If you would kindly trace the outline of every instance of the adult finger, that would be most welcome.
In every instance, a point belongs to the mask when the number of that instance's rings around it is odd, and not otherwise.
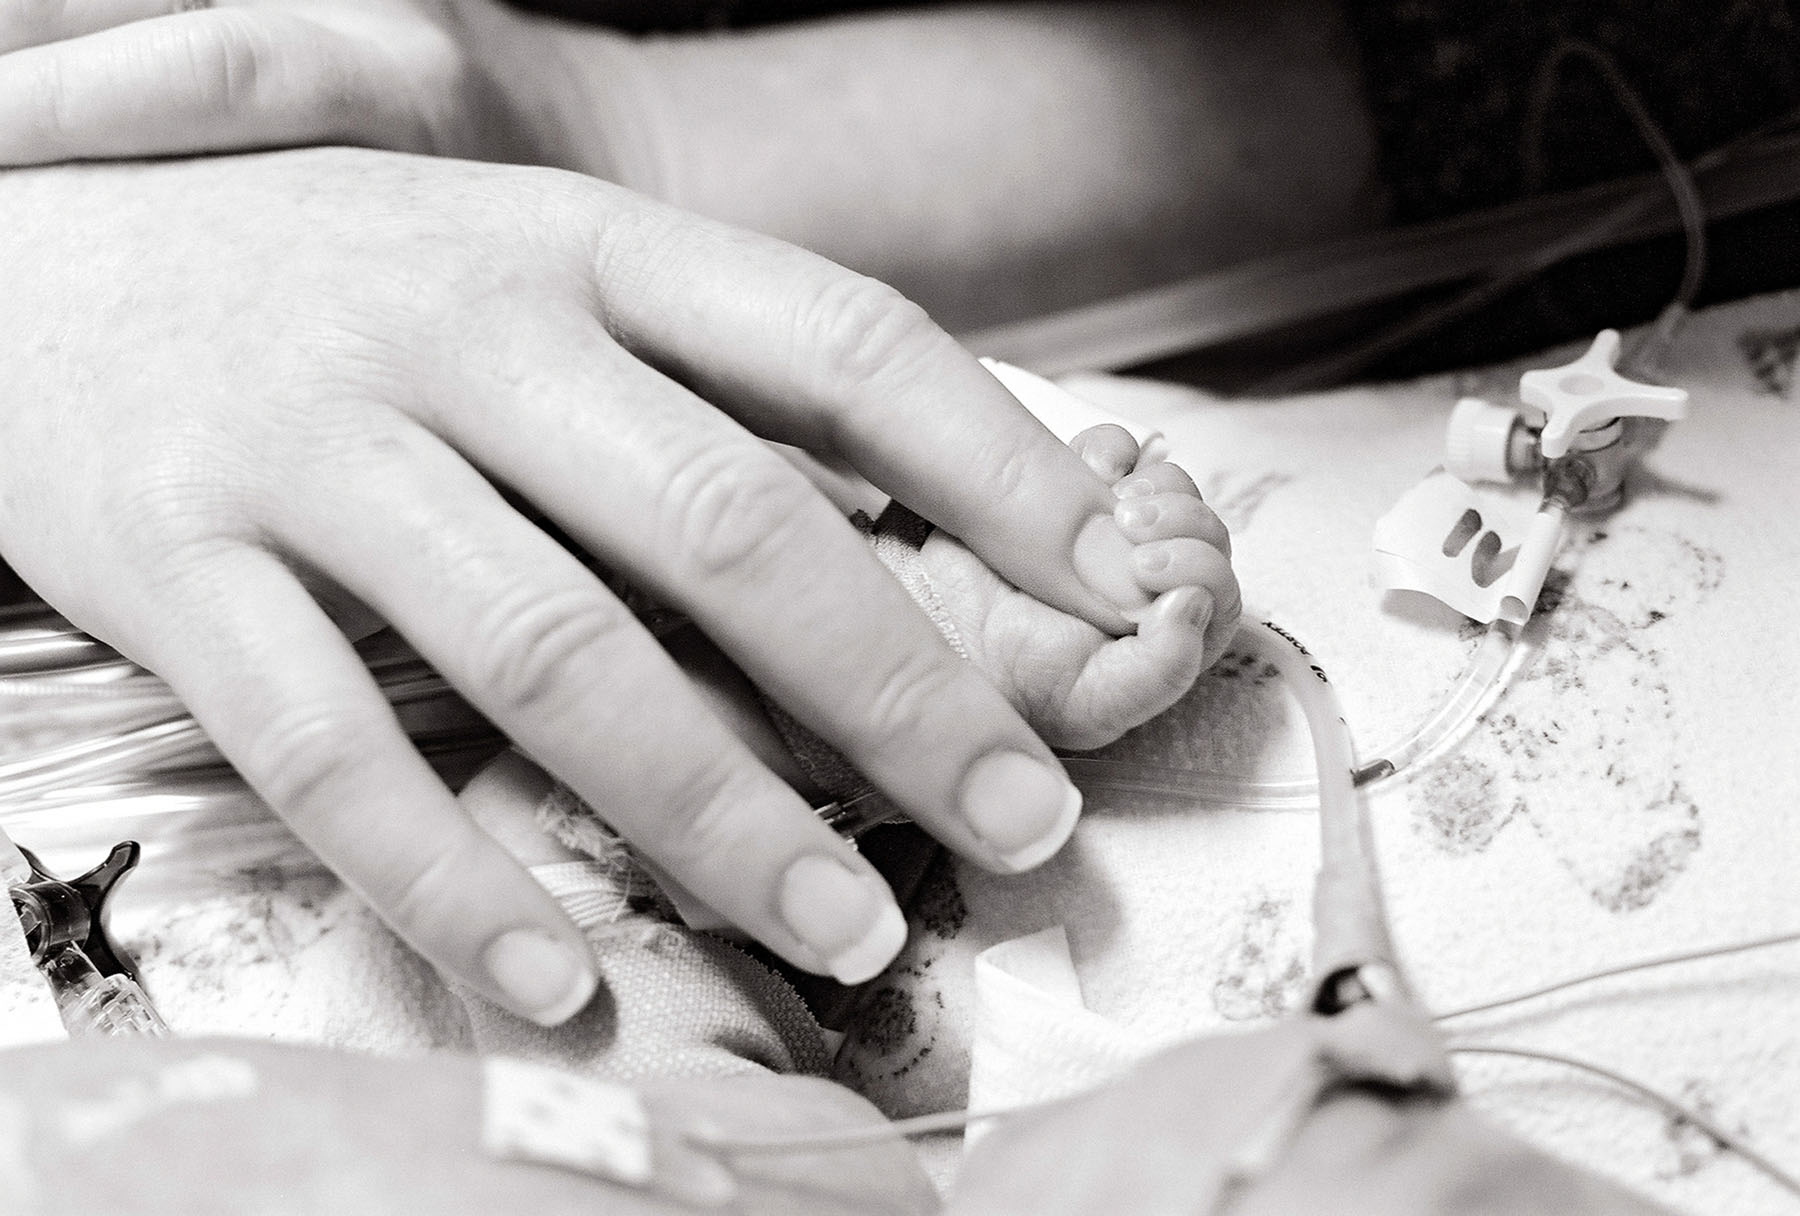
[[[800,249],[660,209],[638,208],[631,222],[609,224],[599,238],[599,291],[604,319],[630,346],[767,437],[840,458],[877,485],[959,539],[1022,590],[1115,634],[1130,632],[1123,614],[1148,604],[1129,573],[1129,545],[1112,520],[1109,487],[916,306],[887,287]]]
[[[370,603],[530,756],[570,785],[643,853],[730,921],[797,964],[852,983],[871,978],[905,941],[904,921],[880,875],[829,829],[716,718],[665,652],[617,599],[575,559],[518,513],[453,452],[420,431],[397,460],[380,447],[321,478],[315,470],[288,488],[290,504],[277,533],[313,563],[324,566]],[[319,495],[318,484],[355,488]]]
[[[0,163],[16,165],[283,146],[332,141],[411,146],[417,135],[373,47],[292,14],[237,8],[189,12],[121,26],[0,56]]]
[[[7,0],[0,8],[0,53],[76,37],[136,21],[209,6],[209,0]]]
[[[479,452],[485,468],[529,495],[581,544],[688,614],[767,694],[845,753],[860,770],[945,843],[992,869],[1027,869],[1057,849],[1072,830],[1080,799],[1052,755],[999,693],[970,665],[960,662],[842,516],[790,465],[718,411],[609,343],[590,318],[573,310],[512,325],[502,358],[472,357],[457,372],[469,401],[440,420],[462,451]],[[665,867],[709,903],[716,892],[671,861]],[[505,409],[468,408],[483,400],[509,402]]]
[[[157,622],[155,633],[134,637],[135,650],[175,688],[224,753],[291,829],[425,957],[505,1007],[548,1026],[568,1019],[592,996],[597,980],[584,942],[556,905],[505,852],[475,826],[409,742],[347,642],[280,563],[263,551],[237,547],[188,564],[180,583],[161,577],[136,620]]]

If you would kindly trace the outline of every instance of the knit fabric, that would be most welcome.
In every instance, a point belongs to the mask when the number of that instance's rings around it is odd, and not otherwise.
[[[509,1013],[465,987],[457,991],[466,1006],[477,1052],[537,1060],[618,1082],[677,1076],[721,1077],[765,1070],[780,1073],[821,1074],[829,1063],[819,1027],[795,990],[773,971],[727,941],[679,925],[654,896],[655,886],[621,840],[568,791],[560,788],[547,797],[538,817],[563,841],[590,853],[590,859],[534,867],[531,873],[585,934],[601,977],[601,990],[583,1011],[562,1027],[545,1029]]]

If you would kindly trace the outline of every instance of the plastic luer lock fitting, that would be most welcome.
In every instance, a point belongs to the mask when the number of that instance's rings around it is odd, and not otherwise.
[[[1513,452],[1515,432],[1523,429],[1516,411],[1477,398],[1467,397],[1459,400],[1450,415],[1445,434],[1446,470],[1466,483],[1491,482],[1504,484],[1523,471]]]

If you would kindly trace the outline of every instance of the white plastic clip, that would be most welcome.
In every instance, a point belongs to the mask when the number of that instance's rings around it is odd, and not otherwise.
[[[1678,420],[1686,416],[1688,393],[1678,388],[1644,384],[1627,379],[1615,370],[1621,341],[1616,329],[1601,330],[1583,356],[1562,367],[1533,370],[1520,377],[1520,395],[1527,422],[1541,426],[1540,449],[1546,461],[1567,455],[1581,434],[1602,429],[1612,420],[1628,416]]]

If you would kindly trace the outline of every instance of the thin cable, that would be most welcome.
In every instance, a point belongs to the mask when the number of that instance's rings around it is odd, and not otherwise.
[[[1654,120],[1641,96],[1626,78],[1613,57],[1598,47],[1578,39],[1563,38],[1554,46],[1540,67],[1525,127],[1527,134],[1524,155],[1527,190],[1540,186],[1546,171],[1543,150],[1550,106],[1563,79],[1562,69],[1571,58],[1585,62],[1603,79],[1646,147],[1651,151],[1676,203],[1686,237],[1687,248],[1682,281],[1673,302],[1685,307],[1693,304],[1704,278],[1707,260],[1706,219],[1693,173],[1681,160],[1661,126]]]
[[[1517,648],[1520,633],[1500,620],[1491,623],[1461,676],[1442,704],[1412,732],[1377,752],[1375,758],[1358,770],[1358,786],[1364,786],[1400,773],[1422,757],[1428,756],[1461,737],[1467,727],[1477,720],[1492,697],[1504,690],[1503,676]]]
[[[1601,1077],[1647,1100],[1694,1127],[1739,1156],[1791,1193],[1800,1196],[1800,1179],[1765,1156],[1742,1137],[1729,1131],[1697,1110],[1656,1089],[1605,1066],[1583,1059],[1548,1051],[1519,1047],[1452,1043],[1445,1048],[1450,1054],[1507,1057],[1552,1063]]]
[[[1264,395],[1296,391],[1344,379],[1376,359],[1407,346],[1464,315],[1482,307],[1566,259],[1594,247],[1595,242],[1643,215],[1660,195],[1646,190],[1626,199],[1592,221],[1562,237],[1523,254],[1511,264],[1498,266],[1488,277],[1447,301],[1429,308],[1343,350],[1327,354],[1260,381],[1252,391]],[[1714,168],[1757,141],[1800,120],[1799,108],[1699,156],[1687,166],[1677,161],[1677,176],[1692,184],[1696,176]],[[1694,246],[1681,194],[1677,192],[1676,205],[1688,236],[1689,266],[1694,265]],[[1672,328],[1673,304],[1658,321],[1658,328]],[[1643,347],[1633,351],[1631,361],[1636,364]],[[1662,166],[1666,183],[1671,179],[1667,166]],[[1690,201],[1699,202],[1697,185]],[[1679,295],[1674,303],[1685,310]],[[1704,235],[1704,211],[1699,231]],[[1658,131],[1660,144],[1668,147]]]
[[[1696,961],[1792,943],[1800,941],[1800,932],[1788,932],[1737,943],[1690,950],[1659,956],[1557,981],[1534,988],[1433,1014],[1431,1020],[1442,1021],[1513,1005],[1589,983],[1626,974],[1685,962]]]
[[[1706,272],[1708,252],[1705,212],[1693,173],[1678,156],[1662,128],[1652,118],[1645,103],[1610,56],[1587,42],[1565,38],[1557,45],[1541,69],[1526,149],[1528,182],[1542,178],[1542,141],[1549,102],[1561,77],[1561,68],[1569,58],[1581,58],[1601,76],[1655,158],[1674,198],[1685,236],[1686,246],[1683,275],[1675,295],[1623,361],[1626,366],[1652,372],[1698,296]]]
[[[690,1134],[685,1138],[693,1147],[736,1154],[794,1153],[856,1148],[940,1132],[961,1130],[982,1119],[1007,1117],[1046,1107],[1062,1099],[1046,1099],[1014,1106],[981,1110],[963,1109],[934,1112],[888,1122],[820,1132],[801,1132],[783,1136],[747,1137]]]
[[[935,1112],[890,1122],[834,1130],[765,1137],[741,1137],[691,1134],[685,1138],[694,1148],[736,1155],[806,1153],[858,1148],[940,1132],[962,1130],[975,1121],[1013,1116],[1050,1106],[1061,1099],[1051,1099],[1014,1106],[981,1110],[960,1109]],[[1591,1061],[1551,1051],[1503,1045],[1452,1043],[1445,1048],[1452,1055],[1504,1057],[1554,1064],[1597,1076],[1645,1099],[1702,1132],[1795,1195],[1800,1196],[1800,1179],[1761,1153],[1755,1146],[1689,1105],[1645,1083]]]

